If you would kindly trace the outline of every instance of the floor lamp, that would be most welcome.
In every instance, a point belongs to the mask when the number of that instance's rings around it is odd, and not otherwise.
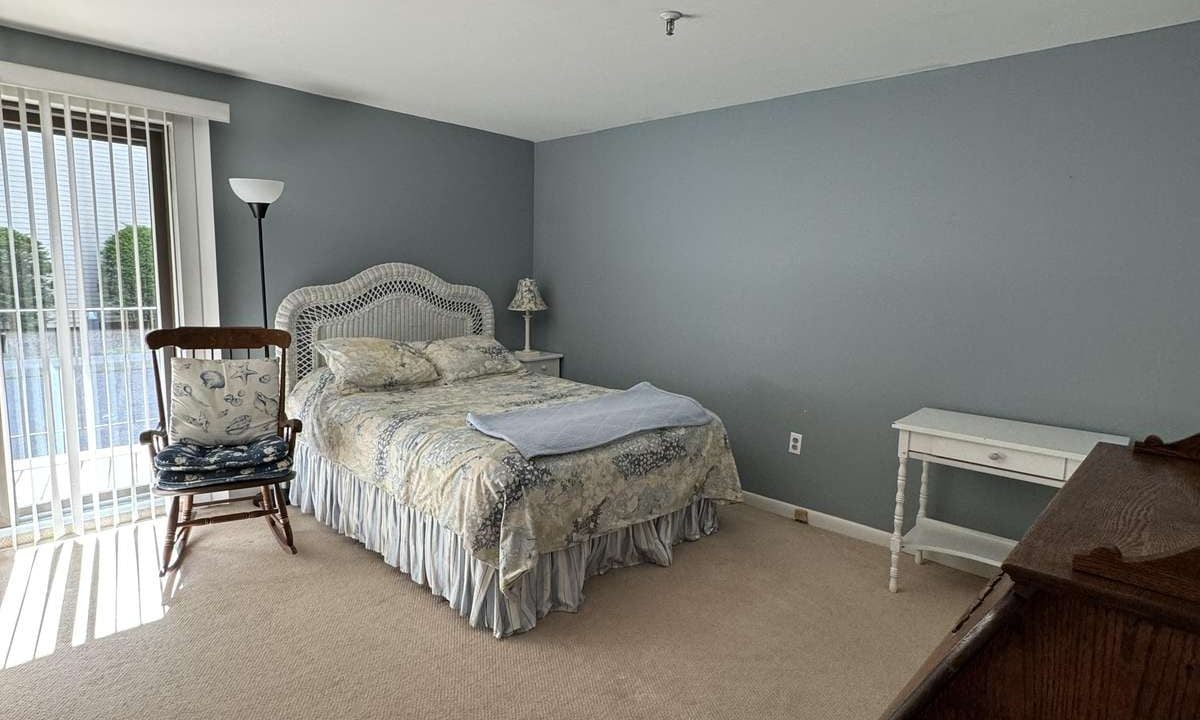
[[[268,318],[265,277],[265,263],[262,224],[269,206],[281,196],[284,188],[284,182],[278,180],[247,178],[230,178],[229,183],[233,191],[242,201],[246,202],[257,221],[258,232],[260,274],[260,283],[262,298],[263,325],[266,329],[272,327]]]

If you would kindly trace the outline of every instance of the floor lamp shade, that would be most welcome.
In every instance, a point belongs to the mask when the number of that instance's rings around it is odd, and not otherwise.
[[[249,203],[274,203],[281,195],[285,185],[283,181],[268,179],[244,178],[230,178],[229,183],[235,194],[243,201]]]
[[[249,205],[256,218],[260,219],[265,216],[267,208],[281,196],[285,185],[283,181],[269,179],[247,178],[229,178],[229,185],[237,197]]]

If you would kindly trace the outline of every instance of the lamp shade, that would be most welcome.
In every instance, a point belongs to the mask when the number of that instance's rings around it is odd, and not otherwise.
[[[230,178],[229,183],[232,190],[241,200],[247,203],[268,205],[276,201],[282,194],[284,187],[284,182],[278,180],[249,178]]]
[[[540,294],[536,281],[532,278],[524,278],[519,280],[514,297],[508,306],[508,310],[529,312],[546,310],[547,306]]]

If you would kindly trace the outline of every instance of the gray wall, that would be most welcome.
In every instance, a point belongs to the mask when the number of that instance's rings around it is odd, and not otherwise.
[[[283,198],[269,211],[266,223],[268,300],[272,315],[282,297],[298,286],[339,281],[372,264],[401,260],[424,266],[451,281],[482,286],[497,307],[497,335],[512,346],[522,339],[518,316],[504,310],[517,280],[529,270],[532,211],[532,144],[522,140],[308,94],[179,65],[0,27],[0,59],[222,101],[231,105],[231,124],[212,123],[212,153],[221,315],[223,324],[261,324],[256,228],[249,210],[230,192],[226,178],[242,176],[280,178],[288,183]]]
[[[537,345],[566,353],[565,371],[579,380],[626,387],[642,378],[695,396],[724,417],[746,489],[882,528],[890,527],[895,471],[893,420],[925,405],[1135,435],[1156,431],[1172,437],[1199,431],[1200,285],[1200,23],[1088,44],[669,119],[535,145],[534,266],[551,308],[538,319]],[[1047,499],[1046,491],[1018,483],[937,469],[932,511],[998,532],[1019,536]],[[805,433],[803,455],[786,454],[788,431]]]

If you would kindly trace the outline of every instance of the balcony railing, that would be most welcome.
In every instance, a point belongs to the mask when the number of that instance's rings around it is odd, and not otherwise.
[[[158,424],[152,367],[137,316],[140,312],[147,332],[157,325],[157,307],[144,306],[115,310],[111,308],[87,308],[69,313],[76,401],[76,423],[80,462],[79,485],[84,523],[100,528],[115,524],[148,501],[152,473],[144,450],[136,443],[140,431]],[[11,474],[14,508],[0,507],[0,527],[16,522],[24,530],[39,534],[57,501],[70,522],[71,505],[63,500],[71,496],[63,405],[62,367],[52,324],[43,332],[16,327],[17,312],[0,310],[0,339],[7,430],[6,449]],[[47,308],[42,315],[53,316],[56,312]]]

